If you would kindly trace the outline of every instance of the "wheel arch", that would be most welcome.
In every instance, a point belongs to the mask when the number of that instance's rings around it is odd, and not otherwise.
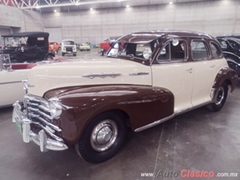
[[[232,69],[228,67],[226,67],[221,69],[220,69],[217,75],[216,75],[214,83],[213,88],[216,88],[214,89],[221,87],[221,86],[223,83],[227,83],[227,85],[231,87],[231,93],[236,87],[237,79],[238,77],[235,71]]]

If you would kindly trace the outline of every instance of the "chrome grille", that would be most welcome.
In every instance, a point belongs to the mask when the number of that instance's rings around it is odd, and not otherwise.
[[[43,119],[48,122],[50,122],[52,121],[48,103],[45,99],[39,97],[29,96],[31,95],[26,95],[24,99],[24,103],[25,105],[30,119],[34,121],[38,121],[39,119]]]
[[[72,47],[66,47],[66,51],[71,51],[72,53]]]
[[[52,120],[48,101],[43,98],[40,97],[27,94],[27,95],[24,96],[24,106],[27,112],[27,116],[31,121],[32,119],[33,123],[37,124],[41,127],[48,127],[59,132],[62,130],[60,128],[52,124]]]

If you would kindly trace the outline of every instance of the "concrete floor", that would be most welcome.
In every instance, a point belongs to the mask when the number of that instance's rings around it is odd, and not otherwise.
[[[27,144],[23,143],[20,135],[15,125],[11,121],[12,107],[0,109],[0,180],[7,180],[69,180],[116,180],[159,179],[176,180],[181,178],[179,173],[184,169],[194,171],[213,171],[215,174],[220,173],[239,173],[237,178],[210,178],[223,180],[230,179],[240,180],[240,87],[230,94],[223,109],[219,112],[215,113],[210,112],[204,108],[200,108],[176,117],[175,118],[157,126],[139,133],[133,133],[129,132],[128,139],[125,145],[115,157],[105,163],[99,164],[90,164],[79,158],[74,148],[59,152],[48,151],[47,153],[41,153],[38,146],[33,143]],[[179,174],[177,178],[147,177],[141,177],[141,173],[157,173],[163,171],[175,171]],[[197,179],[205,179],[203,178],[194,178]]]

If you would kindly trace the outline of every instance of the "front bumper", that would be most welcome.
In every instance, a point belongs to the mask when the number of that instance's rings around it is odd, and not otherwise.
[[[22,135],[23,141],[26,143],[28,143],[32,141],[39,146],[40,146],[40,150],[41,152],[45,152],[48,150],[50,150],[59,151],[68,149],[68,145],[64,144],[63,140],[56,140],[48,137],[46,133],[43,129],[38,132],[39,133],[34,133],[31,129],[31,124],[35,123],[33,122],[29,119],[27,117],[22,109],[22,108],[21,104],[17,101],[14,105],[12,120],[17,126]]]

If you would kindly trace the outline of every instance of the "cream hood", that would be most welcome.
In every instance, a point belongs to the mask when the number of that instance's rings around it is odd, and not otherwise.
[[[94,60],[84,60],[72,61],[57,63],[41,65],[34,67],[30,72],[28,76],[29,92],[31,94],[41,96],[47,91],[53,89],[62,87],[66,87],[83,85],[116,84],[132,84],[151,85],[151,69],[149,66],[139,63],[126,60],[122,60],[110,58],[104,58],[106,59]]]

